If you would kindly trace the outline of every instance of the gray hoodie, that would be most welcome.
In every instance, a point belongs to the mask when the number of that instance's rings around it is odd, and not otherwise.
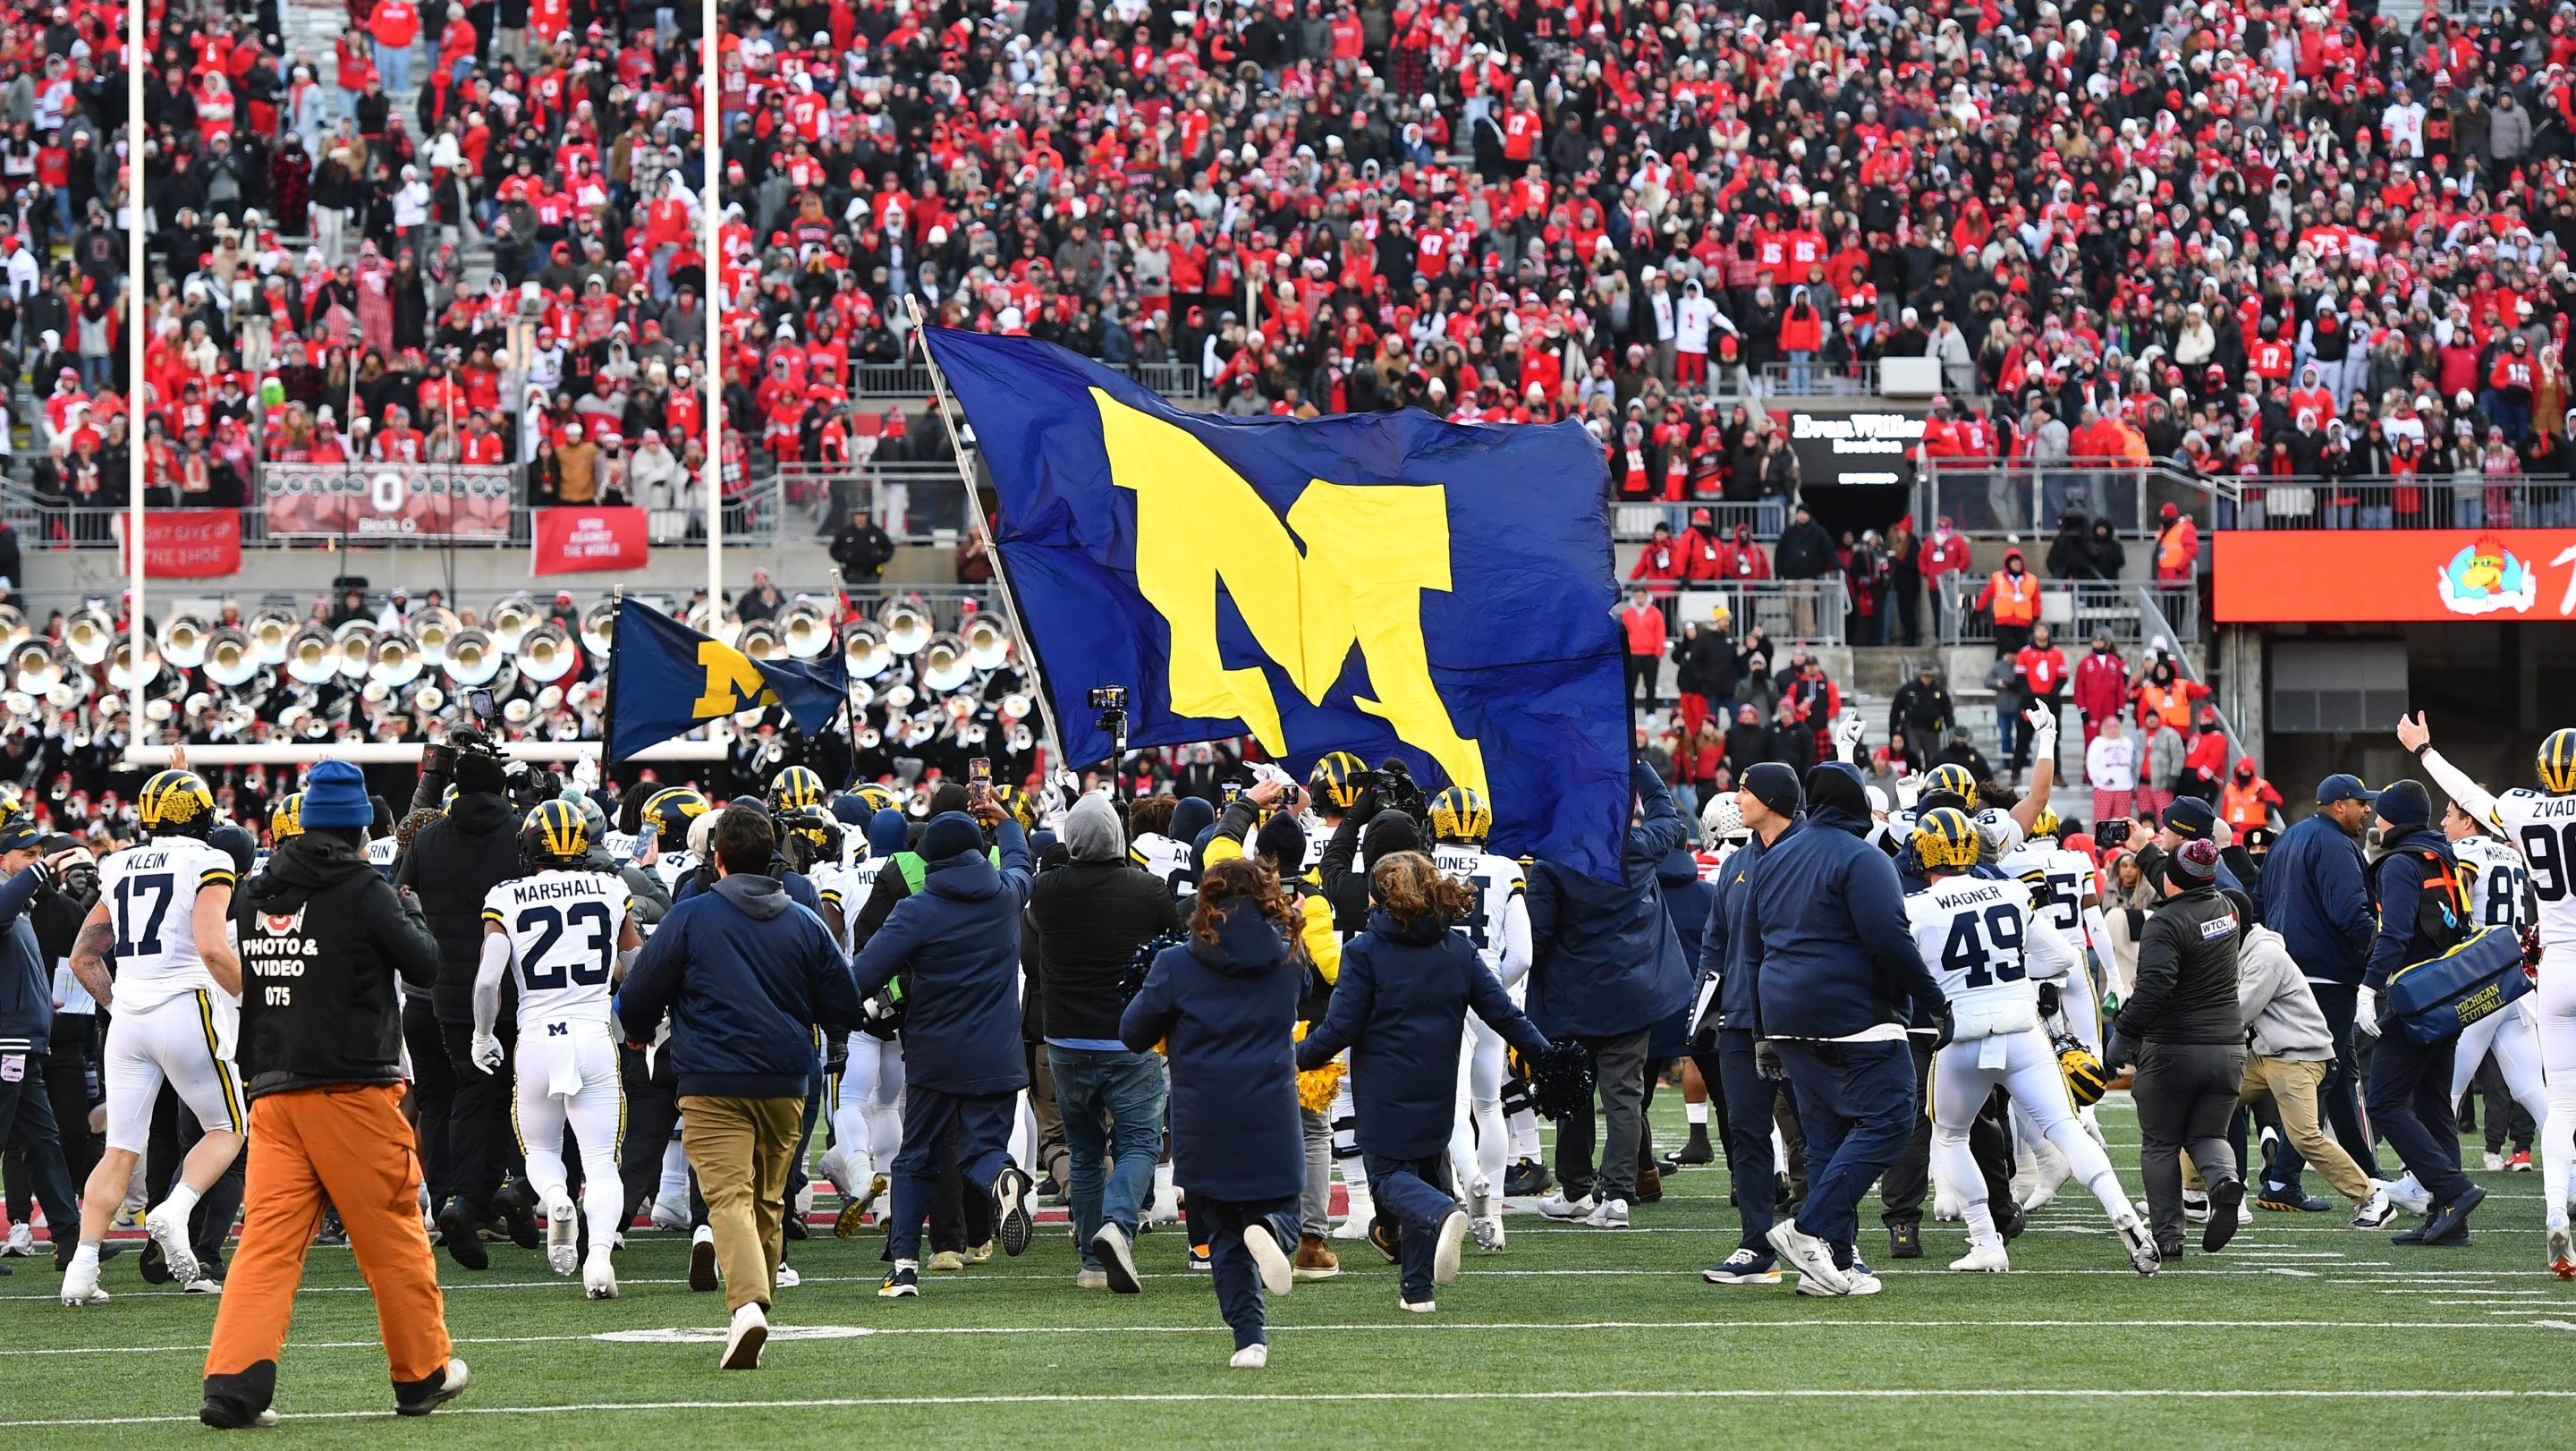
[[[2245,930],[2240,946],[2238,996],[2241,1014],[2251,1034],[2251,1051],[2259,1057],[2304,1061],[2332,1059],[2334,1053],[2331,1033],[2301,970],[2292,959],[2280,933],[2258,925]]]

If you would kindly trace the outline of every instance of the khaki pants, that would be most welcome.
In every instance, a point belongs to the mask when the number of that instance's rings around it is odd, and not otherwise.
[[[269,1093],[251,1105],[244,1225],[217,1313],[204,1373],[207,1395],[231,1398],[252,1412],[269,1407],[309,1246],[326,1203],[337,1208],[362,1272],[377,1303],[380,1332],[397,1393],[442,1380],[451,1351],[432,1252],[415,1204],[422,1172],[401,1107],[401,1085],[347,1086]]]
[[[2316,1167],[2336,1190],[2358,1206],[2372,1197],[2371,1183],[2348,1153],[2319,1125],[2318,1088],[2331,1065],[2331,1060],[2292,1060],[2252,1056],[2248,1060],[2238,1100],[2243,1107],[2268,1094],[2276,1104],[2286,1138],[2307,1162]]]
[[[700,1183],[730,1312],[752,1302],[768,1306],[783,1247],[783,1218],[786,1183],[801,1129],[802,1097],[754,1098],[683,1095],[680,1100],[684,1154]]]

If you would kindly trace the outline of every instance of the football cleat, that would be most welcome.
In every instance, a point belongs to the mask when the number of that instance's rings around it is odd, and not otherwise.
[[[60,1298],[64,1306],[77,1307],[109,1303],[110,1295],[98,1286],[99,1273],[97,1264],[76,1259],[64,1270]]]
[[[547,1215],[545,1235],[546,1254],[552,1271],[559,1276],[570,1276],[578,1269],[579,1220],[571,1197],[560,1188],[548,1193],[545,1206]]]
[[[1502,1252],[1506,1245],[1506,1234],[1502,1219],[1496,1215],[1477,1216],[1471,1219],[1470,1232],[1480,1248],[1488,1252]]]
[[[655,1228],[668,1231],[681,1232],[691,1229],[689,1208],[684,1200],[669,1200],[658,1198],[653,1203],[649,1220]]]
[[[2161,1268],[2162,1260],[2147,1226],[2133,1211],[2114,1219],[2114,1227],[2134,1266],[2141,1275],[2152,1276]]]
[[[185,1285],[200,1278],[199,1262],[189,1241],[186,1214],[172,1212],[166,1203],[151,1210],[145,1221],[145,1228],[154,1245],[160,1249],[172,1281]]]
[[[1375,1213],[1373,1202],[1363,1184],[1349,1187],[1346,1216],[1343,1222],[1330,1230],[1329,1237],[1338,1240],[1356,1240],[1368,1238]]]
[[[868,1181],[865,1193],[846,1200],[835,1219],[834,1230],[835,1237],[846,1238],[854,1236],[860,1231],[875,1202],[885,1195],[889,1186],[888,1178],[883,1174],[874,1174]]]
[[[584,1263],[582,1274],[585,1296],[589,1300],[616,1299],[619,1292],[610,1255],[605,1249],[594,1249]]]
[[[1964,1256],[1950,1263],[1949,1268],[1953,1271],[1979,1273],[2004,1273],[2010,1270],[2008,1254],[2000,1242],[1986,1245],[1972,1245]]]
[[[2547,1230],[2548,1266],[2552,1274],[2561,1280],[2576,1281],[2576,1238],[2565,1225]]]

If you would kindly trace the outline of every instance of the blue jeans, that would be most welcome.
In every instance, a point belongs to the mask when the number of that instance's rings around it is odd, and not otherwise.
[[[1420,1303],[1434,1298],[1432,1271],[1437,1249],[1437,1232],[1448,1215],[1460,1207],[1440,1185],[1448,1182],[1447,1155],[1441,1152],[1419,1159],[1400,1159],[1364,1152],[1367,1177],[1378,1216],[1393,1221],[1400,1239],[1400,1292],[1406,1303]]]
[[[412,48],[391,46],[375,40],[372,45],[374,59],[385,94],[397,98],[410,87]]]
[[[1903,1039],[1851,1043],[1782,1041],[1777,1044],[1805,1135],[1810,1188],[1796,1216],[1797,1229],[1832,1244],[1837,1265],[1850,1264],[1860,1201],[1909,1143],[1919,1110],[1911,1051]]]
[[[1116,1224],[1132,1239],[1138,1231],[1141,1205],[1151,1191],[1154,1167],[1163,1141],[1166,1085],[1162,1060],[1155,1054],[1075,1049],[1051,1045],[1047,1049],[1069,1157],[1069,1206],[1080,1262],[1085,1269],[1101,1268],[1091,1241],[1103,1222]]]

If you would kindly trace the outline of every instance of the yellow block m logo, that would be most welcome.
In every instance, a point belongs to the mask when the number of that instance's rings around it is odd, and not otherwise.
[[[1358,645],[1376,698],[1356,698],[1356,706],[1387,721],[1399,739],[1431,756],[1451,780],[1491,797],[1478,743],[1460,736],[1431,679],[1421,614],[1422,591],[1451,589],[1445,491],[1442,486],[1358,486],[1312,480],[1282,522],[1253,487],[1188,431],[1119,403],[1094,388],[1112,479],[1137,495],[1136,567],[1140,590],[1170,627],[1169,693],[1175,714],[1242,720],[1269,753],[1289,753],[1276,700],[1263,670],[1223,664],[1217,634],[1219,586],[1231,597],[1263,654],[1281,669],[1310,704],[1321,704]]]
[[[780,705],[780,701],[753,661],[739,651],[714,640],[703,641],[697,646],[697,663],[704,672],[704,690],[691,709],[696,720],[712,720],[760,707]]]

